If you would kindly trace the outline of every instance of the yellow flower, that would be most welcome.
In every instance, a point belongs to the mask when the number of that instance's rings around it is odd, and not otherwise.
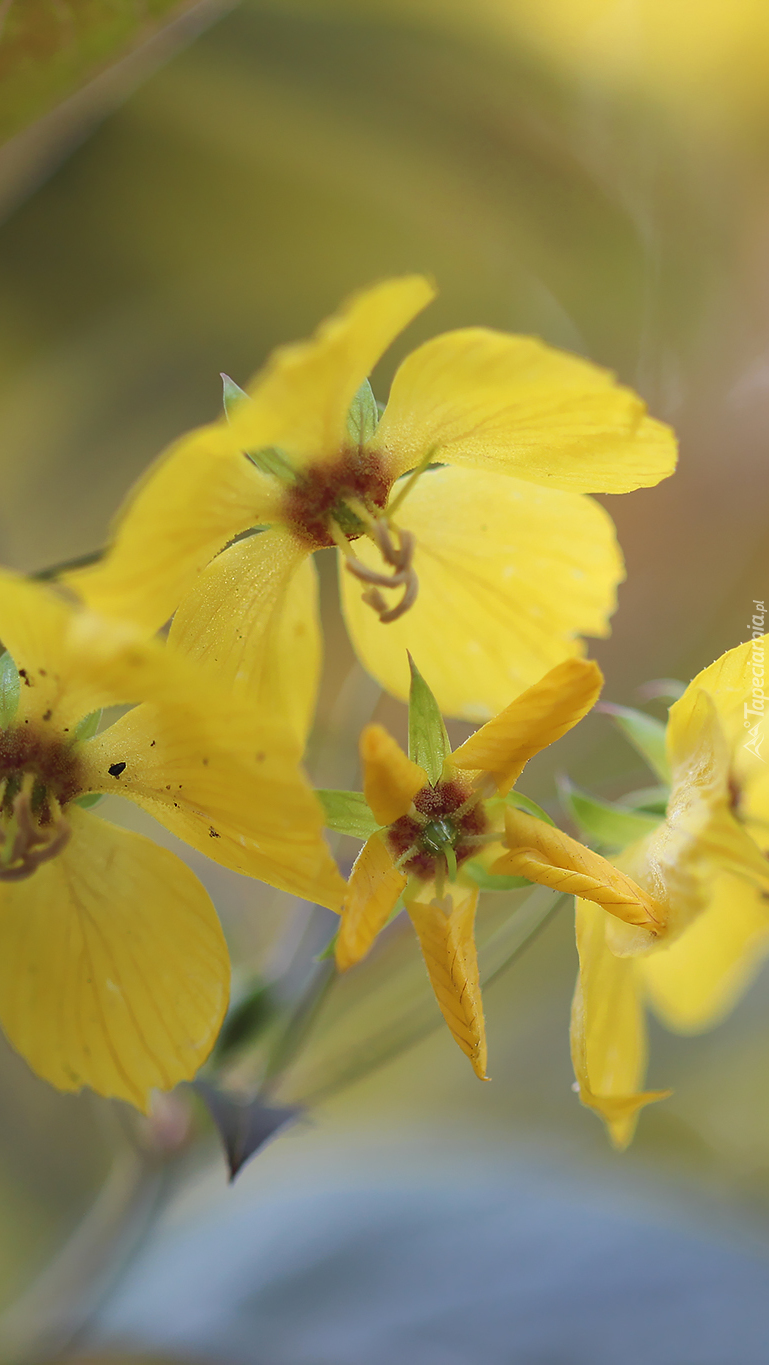
[[[320,648],[313,576],[306,558],[318,549],[338,545],[346,571],[341,576],[342,603],[353,643],[365,667],[396,696],[408,695],[407,648],[420,656],[444,712],[484,721],[559,661],[582,652],[579,634],[606,635],[622,566],[611,519],[585,492],[620,493],[661,481],[675,466],[675,442],[670,429],[648,417],[639,398],[589,361],[554,350],[535,339],[472,328],[440,335],[415,350],[398,368],[381,421],[366,376],[398,333],[433,297],[432,285],[419,276],[383,282],[355,296],[307,342],[280,348],[243,395],[230,382],[226,390],[229,418],[185,436],[168,450],[141,481],[118,520],[111,549],[101,564],[69,574],[69,581],[91,607],[157,630],[192,588],[185,615],[236,614],[240,651],[258,653],[263,665],[250,671],[255,702],[268,708],[289,691],[297,730],[305,731],[314,699]],[[227,541],[256,524],[270,528],[219,553]]]
[[[601,673],[594,663],[569,659],[555,668],[452,753],[435,704],[419,675],[415,671],[410,705],[410,758],[380,725],[367,726],[361,739],[365,805],[353,806],[353,793],[324,793],[328,810],[341,813],[336,828],[366,832],[365,815],[370,812],[370,834],[352,870],[336,945],[336,962],[341,971],[361,960],[402,898],[417,934],[438,1003],[451,1032],[481,1078],[485,1078],[486,1046],[474,935],[474,921],[479,891],[470,860],[485,851],[496,855],[507,845],[517,849],[523,821],[523,877],[563,889],[579,889],[609,902],[634,922],[653,923],[654,903],[600,858],[541,820],[511,809],[505,800],[530,757],[568,731],[592,707],[601,689]],[[515,855],[509,852],[492,864],[491,874],[510,872]]]
[[[697,1032],[721,1020],[747,986],[769,944],[769,771],[750,728],[762,723],[762,710],[745,717],[753,702],[753,663],[758,649],[763,669],[764,637],[731,650],[697,676],[671,709],[667,730],[667,752],[672,773],[672,789],[665,819],[648,837],[628,847],[620,857],[621,866],[654,895],[664,909],[663,924],[654,935],[622,925],[586,901],[577,901],[577,938],[581,965],[572,1018],[572,1053],[582,1101],[604,1117],[614,1144],[622,1148],[631,1140],[641,1106],[670,1092],[640,1092],[647,1055],[645,1004],[649,1005],[669,1028],[682,1032]]]
[[[129,797],[194,847],[228,866],[338,907],[343,884],[322,841],[320,807],[297,769],[295,740],[276,724],[242,723],[208,676],[172,648],[141,640],[134,630],[74,609],[48,589],[0,571],[0,636],[7,651],[0,664],[0,1023],[11,1042],[37,1073],[63,1091],[89,1087],[146,1109],[152,1088],[166,1089],[193,1076],[211,1049],[227,1005],[229,957],[213,904],[194,874],[175,855],[144,837],[113,825],[86,809],[91,794],[114,793]],[[140,702],[97,736],[93,716],[101,707]]]

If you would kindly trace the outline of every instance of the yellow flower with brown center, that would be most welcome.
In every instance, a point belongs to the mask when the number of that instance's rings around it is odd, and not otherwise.
[[[313,706],[320,648],[315,579],[306,560],[317,550],[337,546],[340,553],[342,603],[351,637],[365,668],[396,697],[408,695],[407,649],[420,656],[444,713],[479,721],[487,719],[559,661],[582,652],[581,634],[606,635],[623,569],[611,519],[586,493],[619,493],[655,484],[674,471],[676,442],[669,428],[649,417],[640,398],[590,362],[527,338],[476,327],[447,333],[419,346],[397,370],[381,420],[366,377],[394,338],[433,297],[433,287],[423,277],[411,276],[382,282],[355,296],[308,341],[279,349],[244,394],[228,381],[225,392],[228,418],[181,438],[143,478],[118,519],[113,544],[102,563],[69,574],[69,582],[93,608],[158,630],[188,592],[187,616],[233,615],[241,651],[259,654],[262,669],[250,669],[255,703],[268,708],[290,693],[297,730],[304,731]],[[220,552],[225,544],[254,526],[269,528]]]
[[[225,865],[338,908],[344,886],[323,841],[321,809],[298,769],[295,738],[275,721],[261,724],[240,716],[229,696],[201,669],[172,647],[142,640],[136,631],[73,608],[48,589],[0,571],[0,636],[7,651],[0,662],[0,1026],[36,1072],[61,1090],[91,1089],[146,1109],[152,1088],[166,1089],[193,1076],[213,1046],[227,1004],[230,972],[227,949],[213,904],[197,878],[177,856],[147,838],[106,822],[87,808],[103,793],[125,795],[194,847]],[[99,708],[138,703],[100,733],[95,733]]]
[[[497,873],[507,874],[517,853],[521,855],[522,878],[596,897],[633,923],[654,924],[655,902],[626,877],[542,819],[520,813],[512,803],[528,800],[510,792],[529,758],[574,726],[594,704],[603,680],[594,662],[570,660],[560,664],[452,753],[434,697],[413,665],[409,717],[409,757],[381,726],[369,725],[361,736],[364,793],[321,792],[331,827],[368,837],[351,873],[336,944],[336,964],[343,971],[362,959],[402,898],[417,934],[437,1001],[455,1040],[471,1061],[476,1074],[485,1078],[486,1044],[474,932],[479,889],[472,863],[480,855],[493,859],[487,882]]]
[[[647,1057],[646,1005],[670,1028],[685,1033],[700,1031],[720,1021],[747,987],[769,945],[769,769],[756,748],[755,725],[762,726],[762,712],[753,711],[753,660],[758,647],[763,659],[767,636],[729,651],[694,679],[670,711],[665,744],[673,783],[665,819],[648,836],[628,846],[616,861],[663,906],[663,925],[653,933],[623,926],[588,901],[577,900],[577,939],[581,966],[572,1017],[572,1053],[582,1101],[603,1116],[614,1144],[622,1148],[631,1140],[641,1106],[670,1092],[641,1092]]]

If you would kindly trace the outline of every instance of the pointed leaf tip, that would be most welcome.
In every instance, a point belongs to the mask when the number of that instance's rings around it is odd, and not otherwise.
[[[408,738],[409,757],[422,768],[433,786],[440,780],[445,760],[450,756],[451,749],[442,715],[432,692],[419,671],[410,653],[408,657],[411,674],[411,682],[409,699]]]
[[[247,1103],[206,1081],[194,1081],[192,1086],[207,1108],[222,1141],[228,1166],[230,1183],[234,1181],[240,1171],[256,1152],[283,1128],[297,1119],[303,1111],[300,1106],[269,1106],[257,1097]]]
[[[242,389],[226,374],[222,372],[220,376],[223,386],[223,404],[226,416],[230,418],[235,407],[244,400],[248,399],[249,395]]]
[[[661,721],[640,711],[606,702],[599,702],[596,709],[612,718],[617,726],[644,760],[662,781],[669,784],[671,779],[671,773],[666,748],[666,725]]]
[[[375,434],[379,420],[379,409],[368,379],[366,379],[357,392],[351,404],[347,418],[347,430],[349,436],[356,446],[360,447],[366,444]]]

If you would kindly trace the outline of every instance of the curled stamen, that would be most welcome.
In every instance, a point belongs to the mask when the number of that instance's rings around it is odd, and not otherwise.
[[[383,624],[391,623],[406,613],[414,603],[418,594],[419,582],[412,563],[416,545],[414,534],[397,528],[398,544],[396,545],[386,521],[380,520],[372,525],[372,535],[385,562],[395,570],[389,575],[371,569],[351,553],[346,556],[346,569],[371,587],[363,596],[363,601],[377,612]],[[401,586],[405,587],[402,599],[393,607],[389,608],[378,588],[392,589]]]
[[[6,857],[0,856],[0,881],[16,881],[29,877],[43,863],[58,855],[68,843],[71,836],[71,830],[56,801],[54,818],[50,826],[44,829],[35,822],[32,812],[32,796],[34,777],[29,774],[13,803],[13,819],[16,826],[10,850],[6,841]]]

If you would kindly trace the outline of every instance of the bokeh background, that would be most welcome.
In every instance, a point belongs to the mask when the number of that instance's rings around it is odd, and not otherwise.
[[[49,49],[26,53],[18,75],[3,69],[3,42],[19,39],[8,0],[0,8],[0,113],[8,138],[0,156],[0,559],[28,571],[98,548],[121,496],[167,440],[218,412],[221,370],[243,383],[277,343],[306,335],[347,292],[386,274],[422,269],[438,279],[440,298],[381,362],[373,387],[382,398],[399,357],[433,332],[473,323],[533,333],[612,368],[681,434],[681,471],[659,488],[605,501],[616,521],[629,569],[611,639],[595,646],[612,700],[633,704],[637,686],[659,676],[685,679],[746,636],[753,602],[769,593],[769,19],[763,0],[473,0],[243,0],[238,6],[148,7],[141,26],[122,26],[78,56],[67,4],[38,7],[64,54],[47,85],[34,75]],[[678,1365],[753,1365],[769,1351],[769,1316],[758,1309],[769,1239],[769,979],[765,971],[725,1025],[694,1040],[653,1031],[651,1085],[674,1087],[673,1098],[644,1112],[635,1146],[619,1157],[572,1093],[566,1030],[576,960],[568,908],[560,911],[486,994],[493,1084],[480,1087],[444,1029],[403,1050],[410,1032],[429,1031],[431,1005],[409,937],[397,931],[295,1078],[294,1097],[317,1099],[306,1122],[263,1152],[229,1193],[213,1136],[169,1170],[137,1158],[118,1105],[54,1094],[0,1043],[0,1333],[8,1360],[121,1350],[290,1365],[379,1364],[365,1330],[386,1335],[394,1316],[392,1269],[360,1275],[361,1336],[342,1342],[352,1309],[334,1297],[352,1264],[328,1246],[394,1247],[414,1264],[399,1292],[434,1324],[486,1255],[499,1273],[497,1299],[512,1302],[521,1277],[505,1237],[532,1238],[554,1278],[543,1280],[541,1324],[519,1341],[504,1314],[476,1353],[412,1323],[382,1357],[421,1364],[614,1362],[630,1298],[655,1259],[661,1283],[642,1292],[646,1324],[663,1315],[643,1358]],[[404,715],[361,675],[339,623],[330,563],[323,565],[327,660],[309,763],[319,785],[355,785],[355,729],[374,713],[398,730]],[[216,895],[240,979],[277,972],[314,930],[301,907],[191,860]],[[593,718],[531,768],[524,790],[554,809],[556,770],[607,794],[647,780],[605,719]],[[326,1271],[297,1280],[284,1311],[307,1322],[307,1337],[258,1336],[276,1304],[253,1299],[253,1331],[232,1284],[264,1285],[264,1242],[290,1228]],[[605,1260],[580,1288],[556,1262],[556,1248],[615,1245],[625,1246],[608,1299]],[[591,1303],[598,1317],[592,1351],[547,1337],[560,1304]],[[721,1285],[732,1347],[689,1337],[712,1283]],[[393,1060],[353,1082],[348,1051],[392,1027]],[[229,1271],[206,1318],[196,1250],[216,1240]],[[691,1257],[691,1305],[678,1338],[665,1336],[663,1299],[690,1302],[678,1281]],[[453,1208],[458,1226],[421,1244],[418,1233]],[[469,1317],[495,1320],[469,1292]],[[456,1247],[437,1280],[429,1279],[447,1245]],[[139,822],[115,802],[113,818]],[[510,1208],[501,1229],[490,1210]]]

